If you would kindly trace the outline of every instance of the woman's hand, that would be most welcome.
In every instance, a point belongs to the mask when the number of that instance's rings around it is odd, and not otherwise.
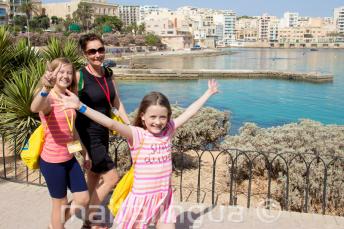
[[[41,79],[41,82],[44,88],[45,87],[46,89],[50,89],[55,85],[56,79],[56,77],[62,65],[60,62],[59,64],[55,70],[53,72],[51,66],[49,62],[47,62],[47,69]]]
[[[84,169],[89,170],[92,168],[92,162],[90,158],[89,157],[88,153],[86,153],[83,164]]]

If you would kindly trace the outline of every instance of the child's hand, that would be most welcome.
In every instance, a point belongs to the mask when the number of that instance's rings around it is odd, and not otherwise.
[[[42,77],[41,82],[43,86],[47,88],[51,88],[55,85],[56,79],[56,77],[58,73],[59,72],[62,65],[60,62],[58,66],[53,72],[52,70],[49,62],[47,62],[47,69]]]
[[[66,95],[61,94],[60,96],[62,97],[56,99],[58,103],[57,104],[53,104],[53,106],[61,106],[61,110],[74,109],[79,109],[81,103],[78,97],[73,93],[67,89],[66,90]]]
[[[210,80],[208,80],[208,88],[207,92],[211,93],[209,94],[212,95],[213,95],[219,92],[218,89],[218,84],[216,80],[212,79]]]

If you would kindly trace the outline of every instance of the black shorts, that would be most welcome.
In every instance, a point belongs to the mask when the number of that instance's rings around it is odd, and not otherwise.
[[[91,145],[89,148],[88,152],[90,157],[92,161],[92,166],[91,171],[95,173],[105,173],[115,168],[115,164],[109,155],[107,148],[109,147],[102,144],[98,144],[96,145]]]

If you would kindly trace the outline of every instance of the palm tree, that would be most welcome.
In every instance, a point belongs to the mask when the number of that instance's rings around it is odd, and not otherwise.
[[[91,5],[91,4],[83,2],[79,3],[78,6],[77,11],[73,12],[73,19],[74,19],[79,22],[80,22],[83,28],[83,29],[88,31],[89,27],[90,27],[93,16],[93,13],[94,11]]]
[[[26,14],[27,26],[27,31],[28,39],[30,42],[29,35],[29,22],[31,18],[33,13],[38,14],[40,14],[40,10],[37,4],[35,3],[31,0],[25,0],[25,3],[24,1],[22,2],[20,7],[20,11]]]

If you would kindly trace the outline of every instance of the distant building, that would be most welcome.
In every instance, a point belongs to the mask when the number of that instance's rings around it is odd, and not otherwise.
[[[26,15],[25,13],[21,11],[21,5],[24,3],[26,3],[26,0],[11,0],[9,1],[10,5],[10,18],[13,18],[13,16],[20,15]],[[32,2],[36,7],[37,9],[37,13],[36,11],[32,12],[34,14],[30,16],[36,16],[42,13],[42,1],[40,0],[32,0]]]
[[[334,22],[336,26],[337,32],[340,33],[344,33],[344,6],[336,8],[334,10]]]
[[[282,17],[280,27],[284,28],[289,27],[296,27],[298,26],[299,18],[299,13],[295,12],[285,12],[283,18]]]
[[[45,12],[49,17],[56,16],[60,18],[66,19],[68,17],[72,17],[73,11],[74,13],[77,9],[79,3],[84,2],[90,4],[93,10],[93,16],[95,17],[104,15],[111,16],[118,16],[118,5],[110,3],[107,3],[107,0],[71,0],[70,2],[52,3],[47,3],[43,4],[43,8],[45,8]]]
[[[258,37],[258,19],[256,18],[241,18],[236,21],[235,30],[236,40],[238,41],[253,42],[257,41]]]
[[[143,5],[145,6],[140,6],[139,13],[139,24],[144,23],[145,17],[149,15],[152,12],[159,12],[160,8],[156,5]]]
[[[233,42],[235,41],[235,32],[236,14],[235,12],[230,10],[225,10],[227,11],[222,11],[215,15],[214,16],[214,22],[216,26],[216,34],[219,38],[217,43],[222,46],[228,46]]]
[[[9,0],[0,0],[0,25],[3,25],[8,24],[8,21],[10,13],[10,5]]]
[[[131,24],[138,24],[139,20],[140,20],[139,15],[140,11],[140,7],[137,5],[120,5],[118,9],[119,18],[122,20],[124,26],[127,26]]]

